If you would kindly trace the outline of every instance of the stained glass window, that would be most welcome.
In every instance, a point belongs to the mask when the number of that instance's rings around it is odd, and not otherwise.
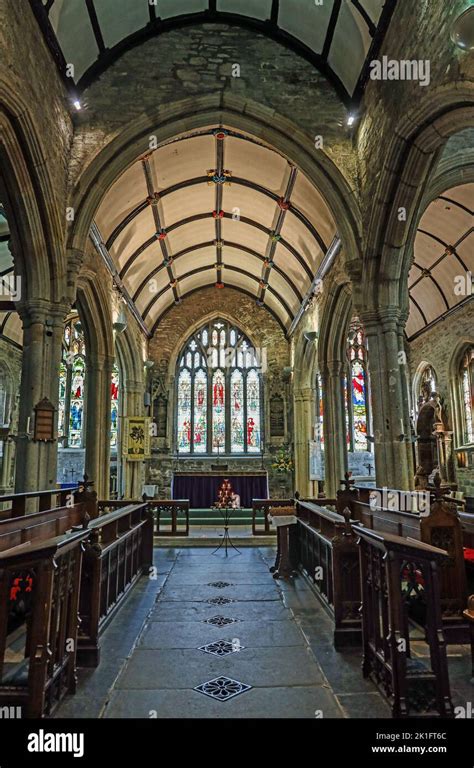
[[[86,365],[85,359],[85,346],[82,328],[78,315],[76,314],[67,320],[64,329],[62,349],[62,359],[59,371],[59,401],[58,434],[63,447],[76,448],[82,448],[83,441]]]
[[[196,372],[194,384],[194,442],[194,449],[195,453],[206,453],[207,447],[207,374],[205,370],[201,368]]]
[[[116,451],[118,444],[118,430],[119,398],[120,376],[118,367],[115,364],[111,376],[111,421],[110,432],[111,436],[110,443],[111,449]]]
[[[186,344],[179,357],[177,378],[177,407],[176,424],[177,448],[179,453],[208,454],[231,453],[235,454],[258,453],[261,449],[261,371],[257,360],[258,356],[250,342],[240,330],[222,319],[207,324],[192,336]]]
[[[319,372],[316,377],[317,389],[317,399],[316,399],[318,411],[316,425],[316,432],[315,439],[319,442],[321,450],[324,450],[324,418],[323,395],[323,382],[321,374]]]
[[[254,369],[250,369],[247,375],[247,450],[254,453],[260,451],[260,380],[258,372]]]
[[[463,409],[463,440],[467,443],[474,443],[474,346],[467,351],[463,357],[461,368],[461,389]]]
[[[349,374],[344,383],[344,391],[348,448],[352,451],[371,451],[371,445],[367,438],[369,431],[369,381],[367,369],[367,351],[363,327],[355,318],[350,325],[347,343],[347,351],[349,363]]]
[[[234,370],[231,376],[231,452],[242,452],[244,449],[244,399],[243,376],[241,370]]]
[[[179,375],[178,382],[178,412],[177,435],[177,443],[179,452],[186,452],[190,450],[191,442],[191,415],[192,411],[191,404],[191,374],[188,369],[183,369]]]

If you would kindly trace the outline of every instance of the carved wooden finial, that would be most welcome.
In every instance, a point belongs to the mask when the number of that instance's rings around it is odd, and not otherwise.
[[[345,534],[347,535],[351,535],[352,533],[351,522],[350,524],[351,516],[351,510],[347,506],[343,509],[342,514],[343,515],[345,522]]]
[[[355,481],[354,479],[351,479],[352,472],[346,471],[344,476],[344,480],[342,480],[340,484],[344,486],[344,490],[348,491],[351,490],[352,486],[354,485]]]

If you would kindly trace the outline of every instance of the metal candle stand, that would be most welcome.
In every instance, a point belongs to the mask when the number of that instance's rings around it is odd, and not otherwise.
[[[222,541],[212,554],[217,553],[223,546],[225,550],[225,555],[227,558],[229,546],[231,547],[239,554],[241,553],[233,543],[229,534],[229,525],[231,514],[233,508],[232,503],[234,498],[234,494],[230,483],[228,479],[225,478],[218,492],[218,500],[213,507],[218,509],[223,519],[224,525],[224,535]]]

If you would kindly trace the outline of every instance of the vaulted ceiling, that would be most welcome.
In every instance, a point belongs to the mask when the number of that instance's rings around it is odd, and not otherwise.
[[[251,296],[274,315],[284,329],[288,331],[336,234],[336,225],[321,195],[304,175],[277,152],[247,135],[221,127],[205,129],[171,142],[140,158],[121,175],[106,194],[95,218],[95,225],[108,258],[112,259],[124,287],[139,311],[149,332],[153,332],[161,317],[173,304],[202,287],[212,285],[221,291],[228,284]]]
[[[122,53],[142,41],[176,26],[212,21],[243,25],[264,33],[292,48],[309,60],[333,82],[342,97],[347,99],[360,97],[367,75],[369,59],[376,56],[395,5],[395,0],[259,0],[157,0],[155,4],[147,0],[29,0],[60,66],[64,71],[66,63],[75,65],[75,81],[81,90]]]
[[[416,335],[464,300],[472,300],[472,295],[467,291],[462,293],[463,280],[469,282],[469,272],[474,275],[474,230],[473,226],[474,204],[474,184],[464,184],[448,190],[434,200],[428,207],[420,221],[416,236],[414,248],[414,261],[409,275],[410,313],[406,330],[409,339]]]

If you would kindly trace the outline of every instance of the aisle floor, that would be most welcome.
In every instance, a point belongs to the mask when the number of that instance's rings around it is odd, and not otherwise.
[[[95,670],[79,669],[79,691],[59,708],[57,717],[156,718],[296,718],[390,717],[389,708],[372,683],[362,678],[360,649],[335,652],[332,641],[332,623],[304,579],[299,577],[287,583],[275,581],[268,570],[276,555],[273,547],[242,547],[240,554],[213,553],[209,547],[155,549],[156,579],[142,579],[103,636],[101,665]]]

